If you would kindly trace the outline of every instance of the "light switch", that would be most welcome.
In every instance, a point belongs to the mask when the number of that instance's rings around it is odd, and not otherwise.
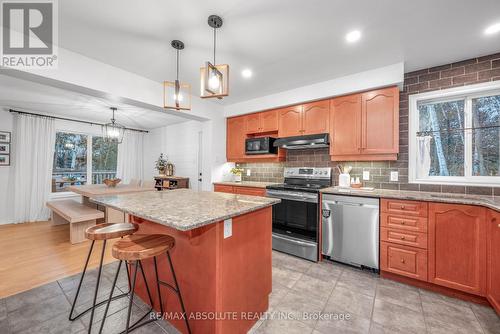
[[[232,236],[232,218],[231,218],[224,221],[224,239],[228,238]]]
[[[364,181],[369,181],[370,179],[370,172],[368,171],[363,171],[363,175],[362,177]]]
[[[246,171],[246,175],[249,176],[251,176],[251,169],[247,169]]]
[[[390,181],[395,182],[399,181],[398,180],[398,171],[391,171],[390,174]]]

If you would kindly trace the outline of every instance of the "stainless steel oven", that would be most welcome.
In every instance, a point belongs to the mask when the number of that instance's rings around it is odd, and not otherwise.
[[[281,203],[273,206],[273,249],[277,250],[313,261],[318,261],[318,243],[319,189],[326,187],[331,185],[331,172],[330,168],[285,168],[285,183],[280,185],[267,186],[267,196],[281,199]]]

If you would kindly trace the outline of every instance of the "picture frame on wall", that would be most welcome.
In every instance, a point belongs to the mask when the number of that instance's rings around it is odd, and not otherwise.
[[[0,143],[10,143],[11,141],[11,132],[5,131],[0,131]]]
[[[8,143],[0,143],[0,154],[4,155],[6,154],[10,154],[10,144]]]
[[[0,166],[10,166],[10,155],[6,155],[0,154]]]

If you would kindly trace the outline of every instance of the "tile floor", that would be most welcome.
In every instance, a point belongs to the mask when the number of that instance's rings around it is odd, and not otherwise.
[[[252,328],[252,333],[310,333],[317,334],[350,333],[500,333],[500,318],[489,308],[450,298],[380,278],[376,275],[338,264],[326,263],[316,264],[280,253],[273,252],[273,291],[270,297],[270,308],[266,319],[262,319]],[[81,334],[87,332],[89,314],[74,322],[67,321],[70,303],[77,287],[79,275],[75,275],[11,297],[0,299],[0,334],[24,333]],[[116,333],[125,323],[127,299],[113,303],[106,321],[104,333]],[[139,334],[160,333],[179,333],[166,322],[157,322],[145,326],[134,332]],[[79,310],[91,304],[93,287],[97,274],[95,270],[89,273],[89,279],[82,289],[81,301],[85,304]],[[116,263],[105,266],[103,279],[99,295],[104,298],[111,284]],[[132,314],[141,315],[148,309],[138,300]],[[102,310],[96,312],[92,332],[98,332]],[[127,279],[123,274],[118,286],[121,291],[127,291]]]

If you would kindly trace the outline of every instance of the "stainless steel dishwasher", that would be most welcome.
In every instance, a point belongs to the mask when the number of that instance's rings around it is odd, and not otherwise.
[[[360,267],[365,267],[375,270],[379,270],[379,199],[363,197],[334,195],[324,194],[322,202],[322,253],[335,261],[341,262]]]

